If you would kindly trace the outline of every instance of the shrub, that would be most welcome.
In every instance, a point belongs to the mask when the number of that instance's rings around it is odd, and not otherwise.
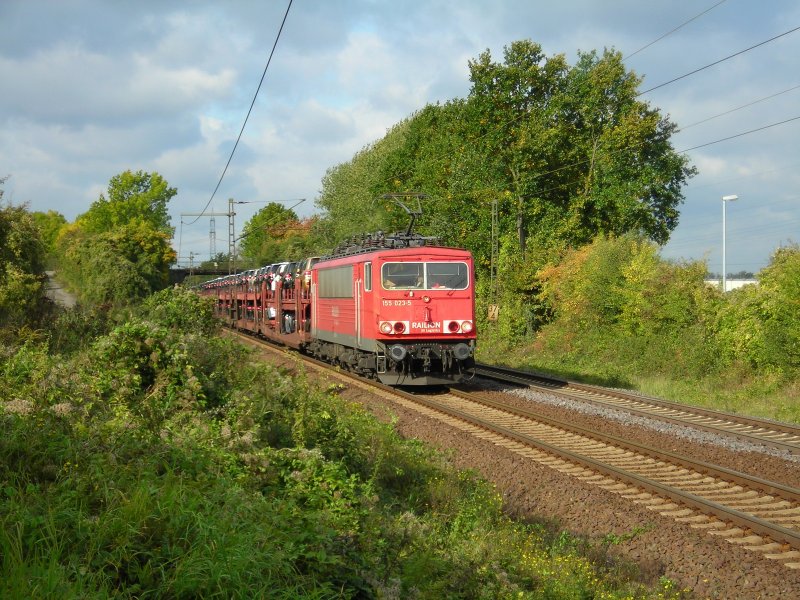
[[[566,377],[582,377],[613,385],[630,385],[634,375],[655,374],[683,377],[690,373],[700,376],[721,367],[721,355],[715,334],[715,315],[719,305],[719,294],[704,284],[705,265],[701,263],[675,263],[661,259],[654,244],[640,237],[629,235],[618,238],[599,237],[591,244],[566,252],[562,258],[538,270],[538,312],[547,316],[527,350],[526,362],[534,368],[553,370]]]
[[[142,307],[142,313],[145,318],[152,320],[165,327],[174,328],[183,333],[195,333],[201,335],[209,335],[217,330],[218,326],[213,314],[213,299],[205,298],[183,287],[174,287],[162,290],[153,294],[144,300]]]
[[[759,285],[740,288],[726,295],[727,301],[720,311],[717,320],[718,332],[724,343],[725,352],[729,359],[741,361],[760,371],[781,373],[791,376],[800,369],[800,247],[794,245],[777,250],[773,256],[770,264],[759,273]]]

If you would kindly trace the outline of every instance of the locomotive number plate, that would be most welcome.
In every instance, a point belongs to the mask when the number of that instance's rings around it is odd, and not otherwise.
[[[411,306],[412,304],[411,300],[394,300],[382,299],[382,306]]]

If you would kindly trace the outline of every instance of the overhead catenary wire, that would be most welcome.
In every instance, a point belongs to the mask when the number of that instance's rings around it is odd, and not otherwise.
[[[679,30],[690,23],[704,15],[725,2],[727,0],[719,0],[717,3],[686,21],[647,44],[627,56],[623,57],[623,61],[634,56],[640,52],[646,49]]]
[[[800,115],[786,120],[771,124],[723,138],[715,140],[689,148],[677,151],[678,155],[700,148],[705,147],[740,137],[798,120]],[[579,166],[590,163],[592,159],[587,159],[578,161],[547,171],[535,174],[535,179],[548,175],[573,167]],[[581,182],[581,180],[572,180],[546,189],[539,192],[541,194],[574,185]],[[645,142],[641,142],[623,147],[613,151],[610,154],[614,155],[640,146]]]
[[[290,10],[292,5],[293,0],[289,0],[285,13],[268,58],[249,108],[236,140],[220,177],[207,203],[199,215],[192,221],[186,224],[190,225],[195,223],[210,206],[227,172],[242,136],[265,78],[273,57],[276,48],[279,41]]]
[[[734,57],[766,44],[800,29],[800,26],[790,30],[759,43],[669,81],[639,93],[634,96],[639,96],[684,78]],[[748,131],[680,151],[681,153],[722,142],[792,121],[800,117],[796,117],[781,122],[768,125],[761,128]],[[709,120],[735,111],[793,90],[800,87],[800,84],[769,96],[705,119]],[[696,16],[640,49],[641,50],[659,41],[668,35],[720,5],[726,0],[722,0]],[[569,168],[591,162],[591,158],[581,161],[561,166],[551,170],[536,174],[535,179]],[[508,126],[525,117],[528,113],[523,113],[505,122],[497,125],[501,128]],[[399,175],[410,175],[413,170],[410,169],[403,173],[396,173],[387,178],[387,182],[394,179]],[[634,148],[642,143],[622,147],[611,154]],[[688,128],[700,124],[703,120],[677,130],[673,133],[678,133]],[[491,131],[487,132],[470,140],[475,142],[489,135]],[[545,192],[564,187],[571,184],[567,183],[543,191]],[[491,190],[480,190],[475,192],[483,193]]]
[[[798,84],[773,94],[758,99],[728,110],[681,127],[676,133],[678,133],[690,128],[710,121],[719,117],[727,115],[749,107],[759,103],[776,97],[789,92],[800,88],[800,84]]]
[[[800,119],[800,116],[796,116],[785,120],[767,125],[754,129],[746,131],[723,138],[681,150],[679,153],[684,153],[711,145],[719,143],[740,137],[781,125]]]
[[[764,41],[749,48],[740,51],[727,57],[686,74],[667,82],[644,91],[637,95],[644,94],[684,78],[729,59],[761,46],[795,31],[800,28],[799,27]],[[709,142],[680,151],[682,152],[686,152],[714,144],[733,139],[759,131],[780,125],[785,124],[800,118],[799,116],[794,118],[764,126],[760,128],[750,130]],[[724,3],[726,0],[722,0],[689,20],[658,38],[625,58],[628,58],[641,51],[680,29],[687,24],[703,15]],[[708,120],[727,114],[756,103],[800,87],[800,86],[795,86],[793,87],[773,95],[733,109],[708,118]],[[581,164],[580,162],[569,165],[565,165],[556,169],[542,173],[535,174],[536,177],[541,177],[555,172],[564,169]],[[232,152],[219,183],[217,184],[217,188],[215,188],[214,193],[215,194],[227,170],[233,156],[233,152]],[[701,123],[705,121],[699,121],[678,130],[678,132]],[[236,143],[238,145],[242,133],[241,131]],[[524,117],[524,115],[520,115],[520,117],[515,118],[512,122]],[[255,100],[255,96],[251,105],[251,111]],[[262,76],[262,82],[266,71],[266,67],[265,72]],[[287,7],[287,16],[290,9]],[[244,123],[241,130],[244,131]],[[205,206],[204,211],[207,209],[208,205]],[[281,26],[281,31],[283,28],[283,23]],[[248,111],[248,118],[250,114],[250,111]],[[234,153],[236,149],[236,146],[234,146]],[[621,149],[618,151],[623,151],[626,149]],[[288,6],[291,7],[291,1]],[[270,59],[272,58],[272,54],[270,54]],[[261,88],[261,82],[258,87]],[[245,123],[248,121],[245,118]],[[284,16],[284,23],[286,19]],[[568,183],[563,185],[570,185]],[[564,187],[563,186],[556,186],[558,187]]]
[[[694,70],[643,91],[636,94],[636,97],[643,95],[666,86],[690,76],[716,65],[743,54],[794,32],[800,30],[800,25],[790,30],[732,54]]]
[[[800,163],[790,163],[790,164],[772,169],[751,173],[737,177],[733,177],[714,181],[709,183],[693,184],[693,189],[716,187],[729,184],[733,182],[741,181],[765,175],[776,173],[790,169],[795,169],[800,166]]]

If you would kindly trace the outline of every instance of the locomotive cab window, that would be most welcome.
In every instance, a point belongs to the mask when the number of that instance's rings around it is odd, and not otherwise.
[[[424,289],[424,264],[416,262],[406,262],[402,263],[385,263],[382,268],[382,281],[384,289]]]
[[[469,281],[467,264],[462,262],[432,262],[428,263],[414,262],[405,262],[401,263],[385,263],[382,268],[381,278],[384,290],[397,289],[410,290],[425,289],[432,290],[441,289],[454,290],[466,289]]]
[[[468,268],[466,263],[426,263],[426,289],[466,289],[468,282]]]

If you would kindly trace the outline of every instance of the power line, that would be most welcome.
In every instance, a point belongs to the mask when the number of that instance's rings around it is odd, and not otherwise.
[[[778,35],[745,49],[730,55],[680,76],[638,93],[636,97],[640,96],[685,78],[735,57],[773,41],[796,31],[800,30],[800,26]]]
[[[195,223],[209,207],[215,196],[219,188],[231,162],[240,141],[249,118],[271,62],[290,10],[293,0],[289,0],[289,2],[280,27],[275,39],[274,43],[255,93],[235,143],[226,164],[210,198],[198,217],[186,224],[190,225]]]
[[[686,21],[658,38],[635,51],[622,59],[623,61],[628,59],[672,34],[684,27],[686,25],[704,15],[718,6],[724,3],[727,0],[721,0],[704,11]]]
[[[678,153],[683,153],[732,139],[767,129],[794,121],[800,119],[800,115],[783,121],[778,122],[758,128],[740,133],[703,144],[699,145],[679,151]]]
[[[783,121],[740,133],[675,152],[681,154],[697,149],[740,137],[780,125],[800,119],[800,115]],[[584,160],[575,162],[544,172],[537,174],[533,177],[538,178],[569,168],[583,165],[591,162],[591,159]],[[567,187],[581,182],[579,180],[575,180],[566,182],[538,192],[543,195],[548,192]],[[633,149],[647,142],[639,142],[610,152],[610,155],[618,154],[627,150]]]
[[[794,90],[800,88],[800,84],[762,98],[758,99],[737,107],[690,124],[682,127],[675,132],[678,133],[695,126],[712,120],[714,119],[737,111],[754,105]]]

